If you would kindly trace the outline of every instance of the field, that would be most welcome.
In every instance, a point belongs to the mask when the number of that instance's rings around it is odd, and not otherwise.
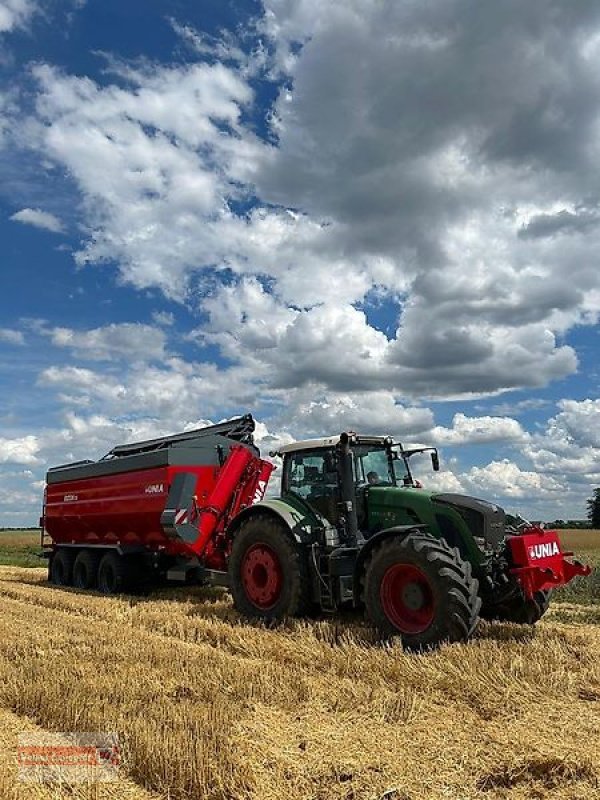
[[[107,597],[47,586],[43,569],[15,566],[15,551],[37,546],[37,539],[0,533],[0,559],[13,559],[10,566],[0,566],[0,758],[0,797],[42,800],[91,797],[136,800],[151,798],[229,800],[291,798],[322,800],[467,800],[588,799],[600,794],[600,586],[597,573],[556,598],[547,617],[534,630],[513,625],[483,624],[471,644],[446,646],[432,655],[405,655],[397,645],[381,646],[360,620],[329,619],[293,622],[274,630],[241,622],[224,592],[197,588],[158,591],[148,597]],[[126,751],[121,780],[89,792],[18,784],[15,779],[15,745],[19,731],[38,730],[118,731]],[[565,545],[578,551],[583,559],[600,565],[600,534],[575,532],[564,534]]]

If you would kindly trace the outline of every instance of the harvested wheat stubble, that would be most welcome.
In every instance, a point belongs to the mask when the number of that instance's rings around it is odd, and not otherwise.
[[[5,709],[0,709],[0,797],[5,800],[164,800],[161,796],[147,791],[121,774],[118,780],[91,786],[87,784],[76,784],[70,787],[58,784],[46,785],[18,781],[16,755],[19,733],[40,733],[44,730],[28,719],[17,715]]]
[[[126,774],[138,787],[174,798],[296,798],[374,800],[395,786],[398,798],[425,800],[440,798],[587,799],[600,793],[600,631],[577,612],[569,623],[559,621],[561,605],[534,631],[510,625],[486,625],[472,644],[448,646],[430,655],[406,655],[397,647],[378,647],[368,626],[337,621],[293,622],[274,631],[240,622],[226,593],[197,589],[158,593],[149,598],[105,597],[47,586],[42,571],[0,567],[0,706],[51,730],[117,730],[126,744]]]

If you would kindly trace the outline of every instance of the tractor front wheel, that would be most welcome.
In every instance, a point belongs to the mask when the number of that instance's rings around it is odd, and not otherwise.
[[[478,595],[478,582],[472,575],[471,565],[462,559],[458,550],[452,548],[443,540],[416,531],[403,537],[393,537],[382,541],[373,551],[366,565],[364,580],[364,600],[368,616],[384,636],[400,635],[406,649],[419,650],[436,647],[443,642],[464,641],[470,637],[477,624],[481,601]]]
[[[310,601],[308,568],[304,555],[292,539],[284,523],[276,519],[262,515],[251,518],[243,524],[234,539],[229,564],[231,590],[236,609],[247,617],[275,621],[292,616],[298,616],[306,612]]]

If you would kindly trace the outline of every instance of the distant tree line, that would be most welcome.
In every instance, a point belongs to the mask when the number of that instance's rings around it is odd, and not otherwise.
[[[39,526],[27,527],[13,526],[8,527],[0,527],[0,532],[12,531],[16,530],[21,531],[38,531],[40,530]]]
[[[587,519],[583,520],[579,519],[575,520],[566,520],[558,519],[548,523],[548,527],[555,529],[590,529],[590,527],[596,527],[590,525],[590,523]]]
[[[600,487],[594,489],[592,497],[587,502],[588,514],[587,514],[589,522],[591,528],[600,529]]]

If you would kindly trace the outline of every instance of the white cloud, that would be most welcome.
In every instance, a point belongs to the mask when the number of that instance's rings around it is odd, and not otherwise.
[[[422,6],[321,2],[282,3],[267,1],[257,27],[268,39],[275,58],[266,66],[264,50],[247,57],[229,34],[210,39],[187,26],[171,23],[205,62],[182,67],[118,67],[120,84],[102,86],[40,64],[33,70],[39,84],[37,137],[30,143],[67,168],[82,192],[90,232],[78,263],[117,261],[124,279],[141,288],[156,286],[171,298],[184,299],[192,276],[218,287],[221,269],[233,270],[241,280],[216,295],[241,309],[235,332],[228,334],[213,323],[202,333],[227,350],[243,341],[240,365],[263,359],[265,341],[277,340],[273,388],[296,379],[335,389],[386,389],[412,397],[482,396],[520,387],[542,386],[577,369],[576,353],[558,337],[575,324],[592,324],[600,309],[600,288],[592,260],[600,240],[593,208],[582,208],[574,175],[550,162],[551,152],[565,160],[583,181],[594,175],[596,144],[580,95],[593,104],[598,94],[593,67],[579,53],[579,23],[592,27],[600,22],[592,10],[580,10],[580,20],[564,17],[562,48],[549,47],[554,33],[540,9],[531,12],[539,25],[537,38],[500,10],[492,27],[477,25],[466,0]],[[271,141],[259,140],[244,118],[256,99],[248,77],[270,68],[287,76],[270,118]],[[389,342],[355,307],[375,288],[386,299],[398,298],[399,325]],[[562,209],[577,217],[580,234],[549,243],[540,230],[525,237],[520,232],[539,218],[560,214]],[[569,136],[543,103],[552,91],[559,108],[568,108]],[[274,300],[257,309],[258,277]],[[318,332],[330,339],[319,359],[314,352]],[[348,366],[359,347],[358,368],[350,383]],[[235,213],[239,201],[250,202],[250,211]],[[216,319],[216,303],[204,302]],[[539,104],[536,115],[521,111]],[[542,117],[549,129],[538,130]]]
[[[464,476],[473,488],[481,492],[484,496],[506,498],[533,498],[542,499],[565,492],[565,486],[554,478],[537,472],[523,470],[515,463],[507,459],[499,461],[493,461],[483,467],[472,467]]]
[[[62,222],[54,215],[48,212],[43,211],[39,209],[25,208],[11,215],[10,220],[29,225],[55,233],[62,233],[64,229]]]
[[[9,344],[18,345],[25,345],[25,340],[24,336],[22,332],[17,330],[5,328],[0,328],[0,342],[4,342]]]
[[[77,357],[93,360],[125,359],[129,361],[147,361],[165,358],[166,334],[159,328],[139,323],[113,323],[99,328],[88,330],[79,330],[62,327],[58,327],[44,330],[56,347],[69,348]]]
[[[0,34],[9,32],[18,27],[23,27],[38,10],[38,3],[34,0],[0,0]]]
[[[475,14],[471,0],[402,3],[264,0],[256,29],[267,43],[251,42],[252,24],[237,38],[225,32],[213,38],[173,21],[173,28],[198,56],[198,63],[133,65],[113,59],[102,83],[39,63],[31,70],[38,87],[33,114],[20,127],[22,143],[68,174],[82,195],[83,243],[76,257],[78,264],[116,264],[122,281],[140,289],[157,288],[202,319],[188,339],[219,349],[227,365],[187,361],[166,351],[171,315],[157,311],[152,326],[129,323],[78,331],[71,327],[38,329],[77,361],[45,368],[37,385],[51,391],[68,412],[61,435],[48,433],[47,452],[84,450],[86,435],[98,441],[150,429],[171,430],[222,414],[224,400],[233,408],[266,408],[271,436],[303,435],[351,427],[437,441],[447,448],[476,442],[514,447],[515,459],[466,470],[455,465],[431,479],[448,488],[500,492],[529,501],[524,493],[544,492],[544,476],[584,493],[598,476],[597,400],[564,401],[544,430],[528,434],[513,416],[527,406],[508,401],[482,417],[457,414],[449,426],[436,425],[426,399],[478,397],[545,385],[576,371],[579,358],[565,336],[574,326],[596,325],[600,314],[598,144],[600,5],[569,6],[556,0],[524,7],[515,0],[482,6]],[[258,107],[264,76],[284,78],[272,109]],[[17,113],[5,97],[0,100],[0,137]],[[83,368],[77,360],[115,360],[108,370]],[[368,301],[383,300],[384,313]]]
[[[355,394],[329,393],[320,397],[309,388],[307,390],[292,392],[286,413],[282,415],[281,422],[285,421],[288,427],[300,432],[304,436],[322,436],[352,430],[357,432],[385,435],[389,434],[402,439],[424,435],[429,441],[433,420],[433,414],[430,409],[421,407],[407,407],[396,401],[393,395],[384,391]]]
[[[158,325],[165,327],[170,327],[174,325],[175,321],[175,317],[173,313],[169,312],[159,311],[155,311],[152,315],[153,321]]]
[[[451,428],[446,428],[439,426],[435,427],[431,433],[432,439],[437,445],[460,445],[478,443],[503,442],[523,442],[528,439],[528,435],[517,420],[507,417],[493,417],[489,416],[469,417],[462,413],[457,413],[453,419]]]
[[[600,399],[588,399],[581,401],[565,399],[558,403],[559,413],[548,420],[545,431],[533,436],[531,441],[524,449],[525,454],[540,473],[561,477],[566,476],[573,482],[580,482],[583,486],[600,482]]]
[[[40,445],[37,435],[28,435],[11,439],[0,437],[0,463],[10,463],[32,465],[40,463],[38,456]]]

